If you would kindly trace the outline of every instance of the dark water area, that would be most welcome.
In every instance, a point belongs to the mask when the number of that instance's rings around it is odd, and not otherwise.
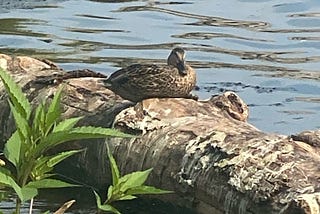
[[[78,0],[16,1],[0,0],[0,53],[22,55],[50,59],[66,70],[88,68],[108,75],[120,68],[135,63],[165,63],[170,50],[176,46],[183,46],[187,52],[187,60],[197,71],[199,91],[193,91],[202,99],[207,99],[211,96],[228,90],[235,91],[250,107],[250,123],[263,131],[284,134],[291,134],[320,127],[320,0],[314,0],[228,0],[146,1]],[[77,210],[72,213],[81,213],[81,209]],[[87,193],[82,198],[90,198]],[[89,212],[86,207],[82,213]]]
[[[91,188],[66,188],[64,189],[56,189],[42,190],[36,198],[33,203],[33,214],[39,213],[43,213],[50,210],[50,214],[57,210],[66,202],[72,200],[77,201],[64,213],[69,214],[92,214],[97,213],[96,203],[94,194]],[[126,214],[166,214],[170,213],[181,214],[197,214],[190,209],[185,208],[177,205],[173,205],[172,203],[163,201],[159,199],[151,198],[139,198],[131,201],[127,201],[115,202],[112,205],[118,209],[121,213]],[[0,206],[0,211],[6,214],[12,214],[14,210],[15,202],[14,194],[10,193],[6,196],[6,200],[1,201]],[[30,203],[24,203],[20,213],[29,213],[29,209]],[[104,193],[100,192],[101,197],[104,197]]]

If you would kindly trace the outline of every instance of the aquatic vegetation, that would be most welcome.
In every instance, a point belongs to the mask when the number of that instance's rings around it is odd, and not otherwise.
[[[61,117],[62,112],[60,106],[63,87],[60,87],[50,103],[46,100],[42,102],[34,109],[20,88],[8,74],[5,70],[0,69],[0,77],[9,97],[8,101],[15,122],[16,130],[5,144],[3,152],[6,160],[0,167],[0,183],[13,189],[17,195],[16,206],[16,214],[20,213],[21,203],[27,201],[31,200],[31,204],[30,209],[32,209],[33,198],[38,195],[38,190],[44,188],[54,188],[71,187],[78,186],[60,180],[51,178],[54,174],[53,173],[54,166],[69,157],[83,150],[71,150],[59,153],[52,152],[48,155],[47,151],[65,142],[74,140],[83,139],[113,137],[133,137],[113,129],[87,126],[75,127],[77,123],[82,117],[71,118],[62,120]]]
[[[112,175],[112,185],[109,186],[107,193],[107,198],[105,202],[101,204],[101,199],[98,193],[94,192],[96,197],[96,201],[98,209],[101,210],[111,212],[117,214],[121,214],[116,208],[111,205],[112,202],[126,200],[131,200],[137,198],[136,195],[149,194],[163,194],[172,193],[172,191],[164,190],[156,188],[152,186],[148,186],[144,184],[152,170],[152,168],[148,169],[144,171],[138,171],[122,176],[121,176],[116,162],[110,151],[109,147],[107,145],[107,154],[109,159],[110,167]]]

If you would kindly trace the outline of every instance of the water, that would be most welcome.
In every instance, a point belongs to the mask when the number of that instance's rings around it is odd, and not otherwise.
[[[223,0],[151,1],[74,0],[66,1],[47,0],[28,3],[17,1],[0,1],[3,6],[0,10],[0,52],[8,54],[23,55],[50,59],[66,70],[89,68],[98,72],[109,74],[118,69],[133,63],[164,63],[172,47],[178,45],[183,46],[187,51],[187,61],[197,70],[199,91],[193,92],[203,99],[207,99],[212,95],[228,90],[236,91],[250,107],[250,117],[249,122],[264,131],[285,134],[293,134],[304,130],[320,128],[320,69],[320,0],[299,1],[295,0]]]
[[[163,62],[174,45],[181,45],[187,49],[187,60],[197,69],[200,91],[195,92],[204,100],[214,94],[227,90],[236,91],[250,107],[250,122],[263,131],[291,134],[308,129],[320,128],[319,118],[320,68],[320,12],[320,2],[316,0],[304,1],[243,1],[238,0],[222,1],[211,1],[207,0],[166,2],[142,1],[125,1],[118,3],[111,1],[92,1],[79,0],[75,1],[36,1],[36,9],[4,9],[0,17],[0,51],[4,53],[21,54],[50,59],[56,62],[63,68],[68,70],[86,68],[109,74],[121,67],[138,62]],[[17,6],[30,8],[30,4]]]
[[[33,214],[43,213],[50,210],[50,214],[57,210],[66,202],[72,200],[77,201],[64,213],[69,214],[90,214],[97,213],[95,198],[94,194],[90,188],[73,188],[71,191],[68,187],[64,189],[50,189],[41,191],[34,201],[33,206]],[[170,213],[179,214],[195,214],[195,212],[189,209],[174,205],[171,203],[162,201],[158,199],[145,199],[139,198],[132,201],[126,201],[116,202],[112,204],[122,213],[127,214],[166,214]],[[0,211],[6,214],[12,214],[14,210],[15,204],[15,199],[13,194],[6,192],[7,196],[6,197],[7,199],[1,201],[0,206]],[[29,213],[30,203],[24,203],[21,209],[21,214]],[[105,197],[106,193],[100,193],[101,197]]]

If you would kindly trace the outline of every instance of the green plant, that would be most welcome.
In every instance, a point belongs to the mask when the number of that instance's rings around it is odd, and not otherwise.
[[[122,176],[121,176],[116,162],[110,151],[110,150],[107,144],[107,153],[109,160],[112,176],[112,185],[109,186],[107,193],[107,198],[105,202],[101,204],[101,199],[97,192],[93,191],[96,197],[96,201],[98,209],[101,210],[118,214],[122,214],[110,204],[115,201],[130,200],[137,198],[135,195],[150,194],[161,194],[172,193],[172,191],[163,190],[156,188],[152,186],[148,186],[144,185],[144,184],[152,170],[152,168],[148,169],[144,171],[138,171]]]
[[[65,142],[78,139],[103,138],[110,136],[117,137],[133,137],[112,129],[97,127],[86,126],[80,127],[75,127],[76,123],[83,117],[79,117],[61,120],[61,113],[60,103],[62,92],[62,87],[60,87],[50,103],[42,101],[33,112],[31,104],[23,93],[21,89],[5,71],[0,68],[0,78],[9,96],[8,102],[15,121],[16,130],[8,140],[5,145],[3,153],[7,160],[11,163],[0,167],[0,183],[12,188],[17,193],[16,213],[20,213],[20,207],[22,202],[32,199],[38,194],[38,189],[45,188],[52,188],[71,187],[75,185],[64,182],[60,180],[51,178],[54,166],[63,160],[83,150],[72,150],[54,154],[48,155],[47,151]]]

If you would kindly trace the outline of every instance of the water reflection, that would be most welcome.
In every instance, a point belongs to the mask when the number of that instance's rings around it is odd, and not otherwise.
[[[0,51],[4,53],[20,54],[49,59],[59,63],[64,69],[77,69],[88,68],[109,74],[119,68],[135,63],[164,63],[169,51],[175,46],[183,46],[187,51],[189,63],[198,70],[198,85],[200,90],[196,92],[202,98],[207,98],[220,91],[229,90],[238,91],[248,104],[252,105],[250,122],[266,131],[290,133],[305,129],[317,128],[318,124],[309,121],[308,115],[302,114],[303,125],[296,124],[296,120],[285,113],[289,108],[299,109],[300,112],[314,110],[314,100],[319,99],[318,94],[308,92],[301,98],[298,90],[284,90],[293,85],[304,83],[303,87],[319,85],[320,74],[319,70],[320,60],[319,14],[320,5],[319,1],[292,2],[283,0],[279,1],[233,0],[227,2],[222,0],[212,1],[139,1],[83,0],[55,1],[51,0],[39,5],[37,1],[28,1],[28,5],[34,3],[34,10],[13,10],[0,14]],[[277,80],[270,85],[259,85],[271,80]],[[314,113],[313,118],[320,118],[320,113]],[[227,83],[214,86],[214,83]],[[11,1],[11,6],[17,1]],[[319,91],[315,87],[312,91]],[[231,82],[234,87],[229,87]]]
[[[28,30],[27,26],[38,25],[44,25],[47,23],[43,20],[41,20],[26,18],[28,19],[18,18],[2,18],[4,19],[0,19],[0,34],[9,35],[22,35],[34,37],[46,37],[47,34],[45,34],[29,31],[31,30]]]
[[[287,15],[290,17],[320,17],[320,13],[316,12],[312,12],[314,13],[305,13],[293,14]]]
[[[297,36],[293,37],[289,37],[290,40],[296,40],[305,41],[306,40],[315,41],[319,40],[320,42],[320,37],[309,37],[303,36],[305,37],[301,36]]]
[[[189,18],[199,19],[199,21],[194,22],[190,23],[186,23],[186,25],[194,25],[199,26],[203,25],[212,26],[237,27],[250,28],[258,28],[258,29],[270,26],[268,23],[264,22],[246,21],[241,20],[225,19],[227,18],[208,16],[200,15],[189,13],[173,10],[158,7],[142,6],[132,6],[130,7],[124,7],[114,11],[115,12],[123,12],[144,11],[155,11],[163,13],[167,13],[172,15],[184,17]]]
[[[231,34],[222,33],[206,32],[190,32],[188,33],[180,34],[176,35],[172,35],[172,37],[179,38],[187,39],[191,39],[206,40],[214,38],[232,38],[236,39],[253,41],[262,42],[274,42],[273,40],[263,39],[248,37],[244,37],[238,36]]]

